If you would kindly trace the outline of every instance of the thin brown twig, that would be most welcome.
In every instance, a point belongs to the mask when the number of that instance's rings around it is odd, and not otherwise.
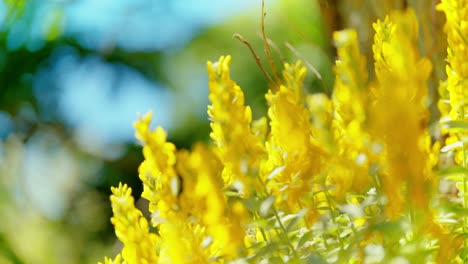
[[[284,55],[281,51],[278,46],[274,41],[269,38],[267,38],[267,42],[270,47],[274,49],[274,50],[278,55],[279,56],[281,61],[284,63],[286,62],[286,59]],[[261,33],[259,33],[260,38],[264,39]]]
[[[282,83],[277,73],[276,65],[275,64],[270,48],[268,44],[268,40],[265,33],[265,17],[266,15],[264,5],[265,0],[262,0],[262,7],[261,26],[262,37],[264,44],[265,53],[267,60],[268,64],[270,68],[277,83],[278,84]]]
[[[260,68],[262,72],[269,81],[273,84],[275,84],[275,83],[268,73],[266,71],[262,65],[259,57],[254,50],[250,43],[241,36],[241,35],[237,33],[233,35],[234,36],[232,37],[237,39],[247,46],[252,54],[257,64]]]

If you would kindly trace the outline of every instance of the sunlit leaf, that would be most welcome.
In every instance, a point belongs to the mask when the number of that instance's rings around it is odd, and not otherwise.
[[[468,177],[468,168],[467,168],[460,166],[453,166],[440,170],[437,174],[440,176],[447,177],[455,175],[467,175]]]
[[[444,128],[449,129],[468,129],[468,122],[466,121],[461,120],[457,120],[455,121],[449,121],[441,123]]]

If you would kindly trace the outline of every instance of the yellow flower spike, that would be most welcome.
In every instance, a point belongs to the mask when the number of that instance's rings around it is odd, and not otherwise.
[[[445,12],[447,20],[445,27],[445,31],[447,35],[447,40],[448,44],[447,55],[447,89],[449,93],[449,99],[451,108],[450,117],[454,120],[460,119],[464,120],[468,120],[468,83],[466,80],[468,77],[468,67],[467,63],[468,59],[468,49],[466,48],[468,44],[468,0],[443,0],[437,7],[438,10]]]
[[[180,162],[177,167],[184,183],[184,190],[180,196],[182,210],[190,210],[189,214],[197,219],[198,223],[206,227],[206,232],[214,242],[213,249],[216,249],[217,254],[225,256],[228,259],[234,259],[242,245],[242,241],[244,237],[245,232],[240,223],[247,217],[244,215],[238,215],[235,211],[236,206],[228,206],[227,200],[222,190],[223,182],[219,176],[222,169],[221,163],[211,150],[201,144],[196,144],[191,152],[186,151],[180,152],[178,158]]]
[[[150,132],[149,128],[151,121],[152,117],[152,113],[151,111],[146,114],[147,115],[141,116],[139,116],[139,121],[134,123],[135,132],[135,136],[138,140],[144,144],[146,144],[149,140],[148,135]]]
[[[309,143],[310,131],[309,114],[305,107],[301,105],[295,97],[287,87],[281,86],[280,91],[274,94],[270,92],[267,96],[267,101],[271,104],[268,113],[271,120],[270,123],[272,136],[286,154],[296,155],[294,153],[301,153],[302,156],[306,150]],[[289,117],[296,115],[297,120],[294,120]]]
[[[375,64],[375,68],[378,84],[374,91],[375,97],[371,118],[373,136],[384,144],[386,160],[383,165],[387,169],[382,175],[382,186],[388,199],[387,210],[391,218],[398,218],[402,212],[403,204],[409,202],[411,208],[427,209],[430,199],[430,187],[432,183],[431,167],[429,159],[429,150],[425,143],[429,135],[427,131],[428,110],[425,104],[428,89],[426,83],[431,70],[431,63],[425,58],[420,58],[416,47],[417,35],[417,21],[413,10],[409,10],[392,13],[385,21],[378,21],[374,26],[376,32],[373,45]]]
[[[287,87],[295,92],[298,98],[303,98],[303,81],[305,77],[307,71],[305,67],[302,66],[302,62],[297,60],[296,64],[291,65],[291,64],[286,63],[284,66],[283,75],[283,77],[285,81],[285,86],[288,86]]]
[[[284,152],[291,154],[295,152],[305,151],[310,137],[310,130],[309,115],[303,104],[304,100],[302,93],[302,82],[304,75],[305,67],[299,68],[299,72],[293,73],[297,69],[286,63],[283,73],[284,77],[292,87],[281,85],[279,91],[275,92],[270,90],[266,96],[267,101],[270,105],[268,111],[268,115],[270,119],[271,135]],[[291,116],[297,116],[294,121]],[[299,66],[302,64],[298,63],[295,65]]]
[[[169,220],[161,224],[159,230],[162,241],[160,259],[160,263],[183,263],[192,264],[215,263],[220,263],[218,262],[211,262],[210,257],[215,252],[211,252],[209,246],[204,245],[204,241],[207,237],[205,229],[197,225],[192,225],[187,221],[178,217],[170,216]]]
[[[468,121],[468,50],[468,0],[443,0],[437,7],[437,9],[444,12],[447,18],[444,30],[447,35],[448,48],[447,49],[447,67],[446,65],[447,80],[441,83],[439,87],[440,100],[438,104],[442,116],[441,121],[445,122],[452,121]],[[456,141],[462,141],[462,138],[468,136],[468,129],[463,132],[449,131],[442,126],[442,132],[448,136],[456,139]],[[461,165],[467,162],[463,157],[463,151],[459,148],[453,150],[455,158],[455,163]]]
[[[333,97],[334,118],[332,124],[332,128],[336,144],[335,151],[338,155],[333,156],[329,173],[329,179],[336,189],[334,193],[337,198],[342,199],[345,193],[352,190],[360,192],[365,191],[369,186],[372,181],[368,173],[370,161],[372,155],[369,153],[370,137],[365,128],[367,119],[367,108],[369,95],[367,70],[365,57],[360,53],[356,31],[352,30],[339,31],[334,33],[334,40],[337,47],[338,59],[334,68],[336,76]]]
[[[441,113],[441,123],[444,123],[453,121],[462,123],[468,121],[468,47],[468,0],[442,0],[437,9],[444,12],[446,16],[446,23],[444,29],[447,36],[447,63],[446,67],[447,81],[440,83],[439,89],[440,99],[438,106]],[[450,130],[442,125],[441,130],[445,138],[444,152],[449,152],[454,158],[454,163],[466,167],[468,161],[467,156],[465,138],[468,137],[468,129],[462,129]],[[438,259],[443,260],[458,254],[458,262],[466,262],[466,257],[462,259],[463,254],[461,252],[465,251],[467,247],[467,240],[462,236],[458,236],[454,240],[453,230],[448,229],[443,232],[439,232],[439,243],[440,247]],[[463,193],[463,186],[467,181],[466,174],[460,184],[459,192]],[[463,209],[466,210],[468,204],[466,195],[459,195],[463,197]],[[464,216],[458,227],[463,230],[463,224],[468,220]],[[458,213],[456,217],[462,217]],[[451,248],[446,246],[451,244]]]
[[[110,198],[112,204],[113,214],[111,221],[115,228],[115,232],[119,240],[123,243],[122,256],[126,263],[130,264],[145,263],[157,263],[158,259],[157,248],[157,235],[149,232],[149,226],[147,221],[139,210],[134,207],[134,199],[131,195],[131,189],[126,184],[122,185],[120,182],[118,188],[112,187],[111,189],[113,193]],[[120,257],[118,256],[114,262],[109,262],[112,260],[108,260],[108,263],[119,263]]]
[[[143,145],[143,153],[145,160],[139,167],[139,176],[143,183],[143,191],[142,196],[150,202],[150,212],[154,212],[158,211],[159,216],[163,218],[168,214],[170,210],[177,210],[177,197],[180,187],[180,183],[174,168],[176,161],[175,150],[175,145],[166,141],[166,133],[160,126],[154,130],[150,130],[149,126],[151,121],[152,113],[150,112],[139,119],[134,125],[136,129],[136,136]]]
[[[365,57],[360,53],[356,31],[352,30],[346,30],[333,33],[334,38],[337,48],[338,58],[334,69],[337,76],[333,96],[334,105],[337,113],[346,125],[352,120],[356,120],[361,123],[365,120],[365,107],[367,104],[367,85],[368,79],[366,61]]]
[[[267,188],[270,193],[278,198],[277,202],[282,203],[287,211],[296,212],[301,206],[300,198],[304,198],[304,194],[310,190],[310,182],[312,178],[317,172],[321,163],[321,156],[322,150],[313,144],[309,111],[305,106],[305,100],[302,89],[302,82],[305,76],[306,69],[299,62],[293,65],[285,64],[285,69],[283,75],[287,85],[281,85],[278,91],[274,92],[271,90],[267,93],[266,98],[269,105],[268,114],[271,130],[269,140],[265,143],[268,153],[268,159],[263,162],[260,175],[263,182],[267,182]]]
[[[215,214],[219,219],[224,212],[214,209],[218,203],[213,199],[214,191],[209,193],[210,203],[197,198],[196,187],[203,178],[201,173],[202,169],[214,170],[213,174],[217,175],[220,166],[204,160],[204,157],[198,157],[198,163],[196,167],[192,168],[195,172],[193,177],[185,171],[184,162],[190,163],[185,152],[180,152],[178,156],[182,161],[177,165],[180,175],[176,171],[176,150],[174,144],[167,142],[165,131],[159,127],[154,130],[150,130],[151,112],[138,120],[135,124],[137,138],[142,142],[145,161],[139,166],[139,172],[144,188],[142,196],[150,201],[150,210],[153,214],[154,223],[158,226],[161,237],[161,262],[166,263],[206,263],[211,256],[212,245],[203,249],[202,241],[209,236],[205,231],[200,233],[200,225],[204,222],[197,223],[191,217],[196,216],[200,218]],[[214,248],[221,248],[220,243],[216,241]],[[222,188],[220,183],[217,190],[219,195]],[[208,166],[202,167],[205,161]],[[211,212],[206,211],[207,205]]]
[[[229,186],[236,182],[242,183],[240,194],[248,195],[249,190],[255,183],[248,179],[247,175],[249,168],[256,167],[260,156],[264,153],[263,144],[253,133],[251,128],[252,116],[250,107],[244,105],[244,95],[241,89],[235,82],[230,79],[229,64],[231,60],[230,56],[222,56],[217,63],[207,62],[207,70],[209,78],[209,97],[211,104],[208,108],[208,114],[211,120],[212,133],[210,135],[216,146],[216,150],[224,166],[222,175],[225,185]]]

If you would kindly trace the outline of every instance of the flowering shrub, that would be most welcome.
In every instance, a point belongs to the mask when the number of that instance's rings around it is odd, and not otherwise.
[[[282,83],[272,86],[266,95],[268,106],[267,116],[253,121],[251,108],[245,105],[242,89],[230,78],[229,67],[231,56],[223,56],[216,63],[208,62],[211,133],[212,145],[198,144],[190,150],[177,150],[174,144],[166,141],[166,132],[161,128],[150,130],[151,112],[142,117],[135,123],[136,135],[143,145],[144,160],[138,170],[144,189],[141,196],[149,201],[150,223],[135,206],[130,189],[124,183],[112,189],[111,201],[114,215],[111,219],[118,238],[123,244],[122,252],[113,259],[106,258],[104,263],[435,263],[468,263],[468,197],[465,193],[468,187],[467,145],[468,131],[468,0],[443,0],[438,7],[448,16],[445,28],[448,42],[447,80],[440,83],[440,137],[431,136],[427,129],[430,116],[428,108],[428,81],[432,68],[431,61],[420,55],[417,46],[419,32],[416,16],[411,9],[391,13],[388,17],[373,24],[375,31],[373,53],[375,74],[368,74],[365,56],[360,53],[356,32],[352,30],[339,31],[333,34],[338,56],[335,67],[336,79],[332,96],[306,93],[302,83],[307,71],[300,62],[284,65]],[[443,186],[455,186],[456,192],[445,192]]]

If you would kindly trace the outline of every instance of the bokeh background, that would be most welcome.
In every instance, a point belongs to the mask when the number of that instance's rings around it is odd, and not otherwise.
[[[249,41],[267,68],[261,30],[262,0],[244,0],[228,1],[206,0],[0,0],[0,263],[96,263],[106,255],[113,256],[118,248],[110,221],[111,211],[109,200],[110,188],[121,181],[131,185],[139,207],[145,207],[144,201],[138,199],[142,189],[137,173],[138,166],[143,159],[136,141],[132,124],[138,113],[154,112],[153,125],[165,127],[171,140],[180,148],[189,148],[196,141],[209,141],[209,125],[207,116],[208,92],[205,68],[207,60],[217,60],[221,55],[232,54],[231,75],[245,91],[247,104],[252,106],[255,118],[265,114],[264,95],[268,88],[268,82],[247,47],[231,36],[237,32]],[[416,10],[419,19],[430,20],[433,26],[422,30],[424,51],[434,61],[442,61],[445,54],[438,52],[445,44],[436,41],[443,22],[432,9],[437,1],[361,0],[352,1],[324,0],[267,0],[265,4],[265,27],[277,68],[283,63],[302,59],[310,69],[305,85],[312,92],[324,92],[330,94],[333,86],[333,72],[334,52],[331,34],[334,30],[351,26],[358,29],[362,48],[365,53],[370,52],[372,36],[371,22],[383,17],[390,9],[411,6]],[[433,74],[442,80],[443,68],[436,68]],[[432,101],[436,96],[436,84],[432,84]]]

